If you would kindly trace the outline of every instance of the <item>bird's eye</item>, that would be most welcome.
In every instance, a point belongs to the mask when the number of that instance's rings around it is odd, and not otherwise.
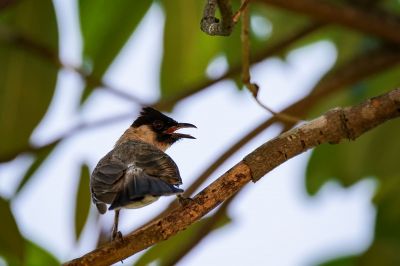
[[[158,130],[162,129],[164,127],[164,123],[162,121],[158,120],[157,120],[153,122],[153,127]]]

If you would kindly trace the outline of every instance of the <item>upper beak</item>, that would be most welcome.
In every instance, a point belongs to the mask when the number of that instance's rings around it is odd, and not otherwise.
[[[180,129],[183,128],[198,128],[194,125],[189,123],[179,123],[175,126],[171,127],[164,132],[168,134],[173,134],[175,136],[180,138],[184,138],[195,139],[195,137],[191,136],[191,135],[179,133],[175,133],[175,131]]]

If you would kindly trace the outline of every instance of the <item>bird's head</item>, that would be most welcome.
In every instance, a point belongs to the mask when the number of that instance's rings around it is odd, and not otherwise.
[[[146,107],[142,109],[139,117],[134,121],[131,127],[136,128],[142,127],[146,130],[149,130],[155,133],[156,141],[170,145],[181,139],[185,138],[192,139],[196,138],[187,134],[177,133],[176,131],[182,128],[196,128],[196,126],[192,124],[188,123],[179,123],[173,119],[150,107]]]

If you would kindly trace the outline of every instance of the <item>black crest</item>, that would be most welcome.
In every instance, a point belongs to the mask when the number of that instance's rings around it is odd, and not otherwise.
[[[177,122],[171,118],[163,114],[157,110],[153,108],[149,107],[144,107],[141,112],[139,117],[133,122],[132,127],[138,127],[144,125],[148,125],[152,127],[156,132],[160,132],[166,129],[177,124]]]

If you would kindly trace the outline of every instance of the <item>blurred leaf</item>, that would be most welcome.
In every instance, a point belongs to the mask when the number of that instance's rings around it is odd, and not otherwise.
[[[11,210],[9,202],[4,199],[0,197],[0,211],[1,215],[0,238],[0,255],[11,265],[21,265],[24,260],[25,256],[24,248],[24,240],[18,228],[15,220]]]
[[[161,96],[165,99],[191,88],[189,86],[204,80],[206,68],[212,59],[218,55],[221,51],[221,45],[224,37],[216,37],[208,36],[200,30],[200,22],[204,5],[204,1],[196,1],[179,0],[175,1],[162,1],[166,17],[164,33],[164,50],[161,69]]]
[[[352,96],[353,96],[357,93],[366,98],[373,97],[377,95],[381,94],[395,88],[400,87],[400,63],[396,66],[381,73],[376,74],[372,76],[366,80],[359,83],[357,87],[353,87]]]
[[[59,142],[56,142],[51,145],[37,151],[35,155],[35,158],[32,164],[28,169],[17,188],[15,195],[16,195],[21,191],[31,178],[36,172],[43,164],[52,152],[56,146]]]
[[[166,265],[168,259],[175,256],[180,251],[180,247],[185,247],[185,243],[191,242],[192,237],[197,235],[199,231],[212,217],[207,217],[195,223],[185,230],[172,237],[166,241],[160,242],[154,246],[150,248],[136,261],[134,265],[139,266],[149,265],[154,262],[157,262],[157,265]],[[225,213],[219,220],[211,232],[215,230],[220,229],[227,225],[231,222],[231,218]]]
[[[28,240],[26,240],[26,261],[25,265],[34,266],[42,266],[46,265],[47,266],[60,265],[61,263],[51,254],[50,253],[34,243]]]
[[[136,1],[126,0],[113,1],[103,0],[91,1],[93,0],[80,0],[79,3],[80,20],[84,45],[83,54],[86,61],[91,67],[91,75],[97,78],[101,78],[134,31],[146,13],[153,2],[149,0]],[[87,84],[83,94],[83,101],[87,98],[93,90],[96,84]]]
[[[77,241],[82,233],[83,228],[86,223],[87,219],[89,215],[91,201],[89,185],[90,181],[90,171],[88,165],[83,165],[81,168],[81,172],[79,184],[77,188],[76,202],[75,211],[75,234]]]
[[[387,10],[389,13],[394,14],[400,14],[400,2],[397,0],[382,0],[380,1],[379,2],[379,6]]]
[[[38,51],[26,44],[19,38],[11,36],[17,35],[46,47],[50,53],[58,55],[58,41],[56,20],[52,2],[48,0],[39,1],[27,0],[20,1],[4,10],[0,15],[1,30],[0,37],[0,56],[1,60],[0,69],[0,145],[1,149],[0,154],[5,155],[24,148],[28,145],[30,135],[44,115],[50,102],[55,88],[58,70],[51,61]]]
[[[357,262],[357,256],[350,256],[346,257],[343,257],[334,259],[317,265],[321,266],[354,266],[358,265]]]

